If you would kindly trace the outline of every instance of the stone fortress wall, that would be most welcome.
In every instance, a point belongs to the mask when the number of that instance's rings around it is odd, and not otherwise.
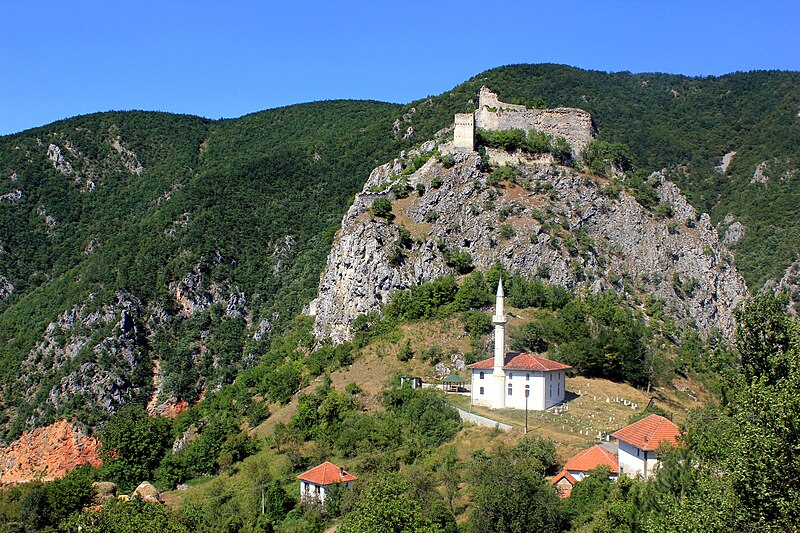
[[[473,113],[456,113],[454,121],[454,145],[455,149],[474,151],[475,118]]]
[[[585,147],[593,138],[593,129],[591,115],[586,111],[575,108],[529,109],[522,105],[509,104],[499,101],[498,96],[485,86],[480,89],[479,98],[479,105],[474,114],[474,127],[492,131],[512,129],[519,129],[526,131],[535,130],[556,137],[563,137],[570,143],[574,155],[578,156]],[[459,146],[458,141],[454,145]]]

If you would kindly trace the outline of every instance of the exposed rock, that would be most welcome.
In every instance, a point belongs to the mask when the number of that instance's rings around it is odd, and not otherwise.
[[[61,477],[76,467],[86,463],[96,466],[100,465],[98,450],[99,443],[97,439],[88,436],[69,421],[61,420],[48,426],[38,428],[30,432],[26,432],[17,440],[0,450],[0,483],[23,483],[35,479],[50,480]]]
[[[768,291],[777,294],[786,293],[790,298],[789,306],[792,313],[796,314],[800,313],[800,257],[787,267],[782,278],[777,282],[767,283],[762,289],[762,291]]]
[[[5,202],[13,204],[18,203],[22,198],[23,194],[21,190],[16,190],[11,192],[0,195],[0,202]]]
[[[145,481],[138,485],[132,494],[133,498],[151,502],[163,503],[160,496],[160,492],[149,482]]]
[[[4,276],[0,276],[0,300],[4,300],[10,296],[14,291],[14,287]]]
[[[94,502],[99,505],[105,504],[117,498],[117,487],[115,483],[111,482],[93,482],[92,485],[95,491],[95,495]]]
[[[120,137],[117,137],[112,140],[111,144],[115,151],[119,154],[123,167],[130,172],[137,175],[141,175],[144,171],[144,168],[139,161],[136,155],[133,151],[126,147]]]
[[[138,381],[139,365],[150,364],[144,353],[145,333],[137,324],[144,314],[142,303],[125,292],[119,291],[114,302],[99,306],[93,302],[93,296],[87,302],[62,313],[55,322],[48,325],[41,340],[32,348],[22,363],[20,385],[27,400],[33,402],[44,383],[52,383],[43,401],[36,402],[33,418],[27,421],[30,428],[36,425],[38,417],[60,413],[80,397],[87,404],[111,413],[120,405],[139,396],[146,384]]]
[[[507,270],[529,276],[548,271],[549,282],[567,288],[588,288],[594,291],[612,289],[625,294],[632,290],[666,301],[668,310],[679,320],[694,323],[703,336],[716,326],[729,339],[734,331],[733,309],[748,293],[743,279],[735,269],[730,251],[722,246],[707,214],[699,215],[681,194],[677,186],[658,173],[650,177],[663,203],[671,204],[672,218],[660,219],[624,191],[615,198],[605,195],[606,181],[587,177],[565,167],[520,164],[517,185],[488,186],[477,152],[455,152],[455,165],[448,170],[433,157],[412,175],[400,177],[398,160],[377,167],[345,216],[322,275],[318,295],[309,310],[315,314],[314,334],[319,338],[330,338],[336,343],[351,339],[350,323],[359,315],[379,311],[395,291],[454,272],[446,263],[443,250],[469,251],[478,270],[488,270],[498,259]],[[393,202],[394,222],[371,216],[367,210],[377,197],[392,197],[391,186],[397,179],[405,179],[412,188],[418,183],[425,185],[425,193]],[[398,245],[401,226],[411,234],[412,242],[407,248]],[[440,152],[451,153],[449,145],[440,145]],[[582,235],[583,244],[578,248],[576,234]],[[438,188],[431,186],[433,180],[442,181]]]
[[[204,311],[213,305],[219,303],[224,303],[226,307],[226,315],[230,317],[249,316],[250,312],[247,306],[246,294],[237,287],[225,285],[214,282],[210,284],[206,283],[206,278],[212,266],[202,261],[191,271],[178,282],[171,283],[169,289],[174,293],[176,301],[181,308],[181,314],[186,317],[190,317],[196,313]],[[216,264],[221,263],[221,257],[216,258]]]
[[[57,145],[53,144],[49,144],[47,151],[47,156],[56,170],[65,175],[73,175],[73,166],[66,160],[62,154],[62,149]]]
[[[745,228],[743,224],[737,221],[730,224],[727,229],[724,235],[722,240],[722,244],[728,247],[731,247],[740,241],[744,237],[745,233]]]
[[[723,174],[727,172],[728,168],[737,152],[735,151],[731,151],[725,154],[724,154],[719,164],[714,168],[719,172]]]
[[[769,177],[766,172],[768,165],[768,161],[763,161],[757,165],[752,178],[750,181],[750,184],[755,184],[759,183],[762,184],[767,185],[769,181]]]

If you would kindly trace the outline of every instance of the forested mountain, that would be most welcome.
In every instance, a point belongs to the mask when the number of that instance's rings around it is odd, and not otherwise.
[[[377,102],[329,101],[270,110],[231,120],[217,121],[161,113],[117,112],[82,116],[0,138],[0,362],[2,366],[2,408],[10,439],[23,430],[78,411],[92,425],[119,405],[132,400],[145,404],[155,390],[164,398],[196,399],[202,390],[232,381],[240,367],[257,364],[272,338],[313,297],[333,234],[354,194],[361,189],[370,169],[452,124],[453,113],[474,109],[479,86],[488,85],[505,101],[584,108],[593,115],[599,138],[626,144],[641,175],[665,167],[698,209],[711,211],[714,223],[744,223],[744,236],[735,247],[736,263],[753,291],[769,277],[779,278],[798,251],[800,190],[797,167],[800,142],[800,74],[783,72],[756,72],[704,78],[657,74],[601,73],[554,65],[517,65],[488,70],[448,92],[401,106]],[[715,169],[725,153],[737,151],[724,173]],[[160,378],[153,384],[151,360],[160,360]],[[761,181],[750,182],[760,167]]]

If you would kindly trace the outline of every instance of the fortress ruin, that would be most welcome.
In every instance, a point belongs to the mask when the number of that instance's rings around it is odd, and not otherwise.
[[[478,109],[473,113],[455,114],[454,149],[474,151],[475,127],[492,131],[519,129],[527,132],[533,130],[555,137],[562,137],[568,141],[572,148],[573,155],[578,156],[585,147],[593,138],[594,133],[591,116],[588,112],[576,108],[530,109],[522,105],[512,104],[501,102],[496,94],[485,86],[480,88]]]

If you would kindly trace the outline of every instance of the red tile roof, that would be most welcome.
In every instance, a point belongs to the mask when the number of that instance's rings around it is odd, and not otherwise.
[[[570,471],[575,471],[588,472],[602,465],[607,466],[611,474],[619,474],[619,468],[618,455],[599,445],[596,445],[571,457],[567,462],[564,469]]]
[[[505,363],[502,369],[515,370],[544,371],[553,371],[570,369],[571,367],[551,360],[546,358],[527,353],[508,352],[505,356]],[[490,358],[472,364],[467,367],[471,369],[492,369],[494,366],[494,359]]]
[[[571,491],[574,486],[578,481],[568,472],[565,469],[560,472],[551,480],[551,484],[555,486],[561,498],[566,498],[571,495]],[[569,486],[559,486],[558,482],[564,479],[569,482]]]
[[[660,445],[665,442],[673,445],[677,445],[677,437],[681,435],[679,428],[669,420],[659,415],[652,414],[624,428],[622,428],[611,435],[617,439],[628,443],[642,450],[649,451],[657,450]]]
[[[344,482],[355,481],[357,478],[330,462],[326,461],[318,466],[311,469],[297,476],[300,480],[324,486],[330,485],[335,483]]]

